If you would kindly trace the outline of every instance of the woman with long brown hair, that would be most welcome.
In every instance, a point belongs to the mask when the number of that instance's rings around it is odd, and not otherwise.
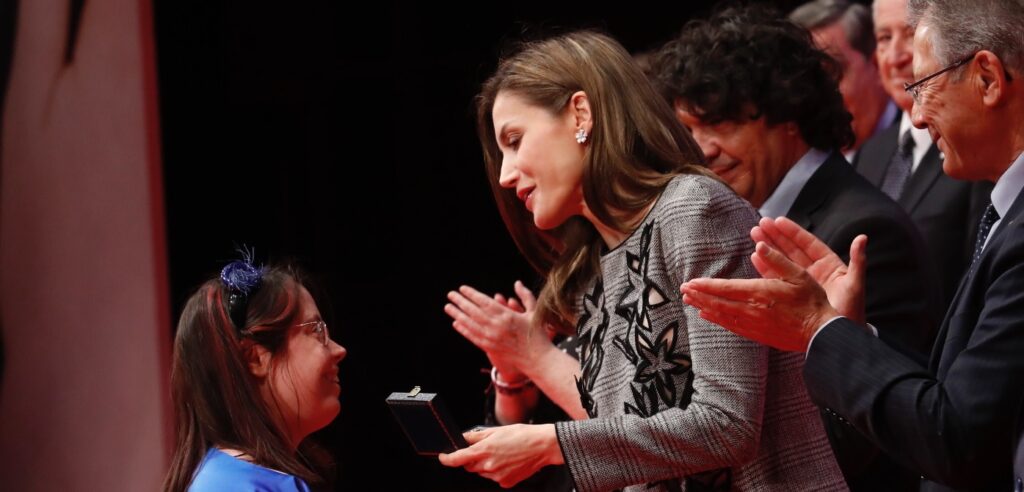
[[[316,304],[294,267],[256,267],[247,258],[225,266],[219,278],[206,281],[186,303],[177,328],[171,374],[172,397],[177,421],[175,453],[163,487],[164,492],[251,491],[305,491],[324,483],[329,464],[325,454],[306,441],[306,436],[330,423],[340,411],[338,364],[346,355],[346,349],[331,340]]]
[[[575,390],[586,419],[536,425],[513,424],[465,434],[470,447],[439,457],[443,465],[460,466],[509,487],[549,464],[567,464],[575,490],[842,490],[844,485],[815,408],[801,382],[802,359],[745,340],[705,320],[680,300],[679,285],[695,277],[752,278],[757,274],[749,260],[754,247],[747,234],[759,218],[749,204],[704,169],[699,148],[624,49],[609,37],[591,32],[576,32],[525,45],[520,52],[502,61],[478,97],[478,130],[493,191],[508,228],[524,256],[547,277],[535,305],[525,289],[516,288],[533,317],[527,321],[509,299],[488,297],[466,288],[449,295],[448,311],[457,330],[486,351],[497,369],[492,372],[503,416],[528,419],[528,412],[507,410],[531,405],[531,384],[563,400]],[[495,319],[517,320],[527,354],[501,349],[487,327]],[[547,324],[581,339],[581,364],[572,367],[542,332]]]

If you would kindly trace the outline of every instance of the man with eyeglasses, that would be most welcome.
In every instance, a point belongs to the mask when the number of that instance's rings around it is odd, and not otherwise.
[[[788,221],[763,222],[751,235],[768,243],[759,244],[754,262],[765,278],[744,283],[701,278],[681,286],[685,301],[699,308],[702,315],[737,333],[775,347],[807,352],[804,379],[813,400],[832,409],[888,452],[923,475],[922,490],[1024,490],[1020,468],[1014,477],[1014,449],[1020,434],[1015,428],[1024,398],[1024,198],[1020,197],[1024,184],[1024,47],[1021,41],[1024,5],[1020,0],[910,0],[910,25],[915,25],[913,70],[918,81],[906,85],[914,100],[912,118],[915,126],[926,127],[945,157],[943,172],[956,179],[996,182],[979,227],[972,261],[943,322],[929,364],[921,365],[880,342],[862,325],[864,239],[853,241],[849,268],[819,240]],[[774,301],[767,308],[761,305],[764,298]]]
[[[960,279],[970,261],[978,220],[983,212],[992,185],[987,182],[973,183],[955,180],[942,173],[942,155],[931,139],[927,130],[913,127],[910,115],[914,100],[903,87],[912,80],[912,49],[913,29],[907,25],[907,0],[874,0],[872,7],[876,45],[876,58],[882,85],[903,112],[897,123],[866,142],[852,163],[858,172],[896,201],[907,211],[925,240],[926,249],[941,290],[942,305],[947,306],[951,301]]]

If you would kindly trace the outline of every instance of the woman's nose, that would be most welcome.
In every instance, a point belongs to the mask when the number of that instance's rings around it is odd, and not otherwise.
[[[499,185],[505,188],[515,188],[519,175],[518,170],[515,165],[510,162],[508,158],[504,158],[501,165],[499,177]]]

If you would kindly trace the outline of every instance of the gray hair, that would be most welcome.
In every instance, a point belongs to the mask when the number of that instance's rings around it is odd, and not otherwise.
[[[874,55],[875,47],[874,27],[871,12],[863,5],[845,0],[813,0],[798,7],[789,14],[789,20],[809,30],[826,27],[838,22],[843,29],[849,45],[869,59]]]
[[[1009,70],[1024,74],[1024,0],[910,0],[908,6],[908,24],[915,27],[922,22],[932,27],[934,33],[931,39],[934,56],[941,67],[947,65],[981,50],[992,51]]]

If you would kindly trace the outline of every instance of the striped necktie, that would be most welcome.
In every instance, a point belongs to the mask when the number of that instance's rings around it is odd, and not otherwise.
[[[898,200],[910,175],[913,162],[913,150],[915,143],[912,137],[910,128],[902,134],[896,151],[893,155],[880,187],[883,192],[894,200]]]

